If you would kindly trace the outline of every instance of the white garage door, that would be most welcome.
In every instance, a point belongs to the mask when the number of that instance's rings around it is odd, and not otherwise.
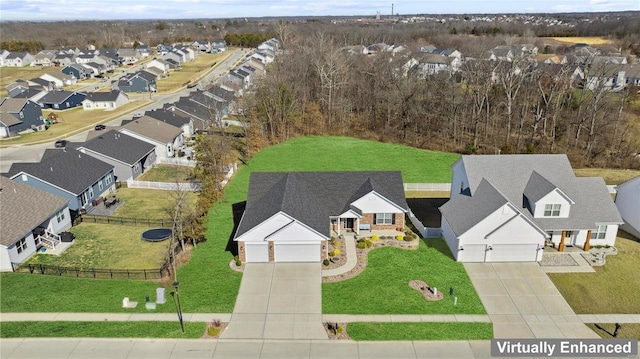
[[[321,250],[320,243],[301,244],[281,243],[275,243],[275,262],[319,262],[321,258]]]
[[[464,262],[484,262],[486,253],[486,245],[482,244],[467,244],[462,246],[462,250],[458,252],[459,254],[459,261]]]
[[[245,256],[246,262],[269,262],[268,245],[267,243],[249,243],[245,242]]]
[[[486,261],[489,262],[511,262],[534,261],[536,260],[538,244],[512,244],[510,245],[492,245],[493,250],[489,251]]]

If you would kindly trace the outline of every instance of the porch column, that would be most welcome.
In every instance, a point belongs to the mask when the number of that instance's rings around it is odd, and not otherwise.
[[[562,231],[561,234],[561,240],[559,244],[558,249],[559,252],[563,252],[565,247],[565,243],[564,245],[565,240],[565,236],[566,232],[564,231]]]
[[[590,250],[590,242],[591,230],[588,230],[586,240],[583,248],[585,252]]]
[[[356,221],[354,231],[357,234],[359,234],[359,218],[356,218]]]

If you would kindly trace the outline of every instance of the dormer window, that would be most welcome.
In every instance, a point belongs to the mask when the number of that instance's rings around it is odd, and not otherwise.
[[[544,216],[547,217],[559,217],[560,213],[561,204],[547,204],[545,205]]]

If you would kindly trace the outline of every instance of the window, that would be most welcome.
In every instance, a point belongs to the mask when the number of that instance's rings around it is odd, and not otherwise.
[[[108,185],[112,183],[112,176],[113,175],[109,174],[106,176],[105,183]]]
[[[16,245],[17,253],[19,254],[25,250],[26,248],[27,250],[27,243],[25,238],[22,238],[22,239],[17,242],[16,241]]]
[[[102,191],[103,189],[103,184],[101,180],[99,183],[98,181],[98,185],[99,191]]]
[[[591,239],[605,239],[606,235],[607,226],[605,225],[598,225],[598,226],[597,230],[591,232]]]
[[[559,204],[547,204],[545,205],[544,216],[547,217],[557,217],[560,215],[560,211],[561,205]]]
[[[135,164],[133,169],[135,173],[139,172],[140,168],[140,167],[139,163],[137,163]]]
[[[94,195],[93,187],[90,187],[88,191],[88,195],[89,199],[93,199]]]
[[[64,213],[64,209],[62,210],[60,210],[56,215],[57,222],[59,223],[63,221],[65,217]]]
[[[375,215],[375,224],[380,225],[388,225],[393,224],[394,218],[394,217],[393,213],[378,213],[376,214]]]

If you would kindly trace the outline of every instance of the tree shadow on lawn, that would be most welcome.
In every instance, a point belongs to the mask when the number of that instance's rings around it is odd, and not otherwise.
[[[407,198],[406,201],[411,210],[414,214],[421,222],[421,223],[427,227],[439,228],[441,225],[441,214],[438,208],[449,200],[449,198]]]
[[[237,243],[233,240],[235,236],[241,219],[246,207],[246,201],[236,203],[232,204],[232,209],[234,226],[229,238],[226,246],[225,251],[229,252],[235,257],[238,253]]]
[[[453,261],[455,261],[455,259],[446,243],[444,239],[440,237],[441,238],[420,238],[425,244],[428,248],[433,249],[439,252]]]

